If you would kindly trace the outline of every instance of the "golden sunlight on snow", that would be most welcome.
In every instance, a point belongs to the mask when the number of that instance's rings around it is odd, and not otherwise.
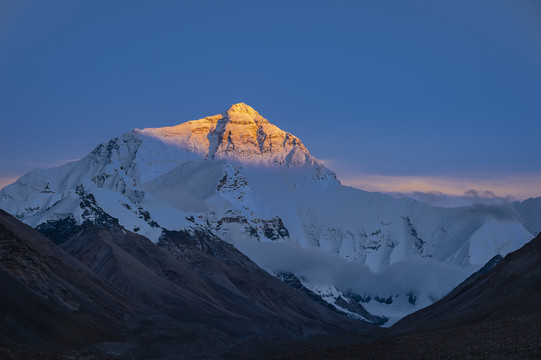
[[[185,150],[201,154],[210,159],[217,158],[225,158],[234,159],[244,162],[250,162],[267,163],[277,165],[302,165],[307,161],[311,161],[309,152],[297,137],[273,125],[255,110],[244,103],[238,103],[231,106],[225,113],[206,117],[199,120],[194,120],[171,127],[136,129],[136,133],[155,138],[165,143],[177,146]]]

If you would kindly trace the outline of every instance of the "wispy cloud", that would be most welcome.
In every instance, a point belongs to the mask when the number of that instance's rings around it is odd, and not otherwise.
[[[369,191],[400,194],[405,194],[426,202],[436,202],[445,197],[459,197],[472,202],[482,202],[497,203],[501,200],[523,199],[541,196],[541,171],[503,172],[488,172],[455,174],[451,175],[445,174],[423,175],[386,175],[358,172],[353,171],[344,164],[336,161],[324,160],[325,164],[336,172],[338,177],[343,184]]]
[[[315,284],[333,284],[339,289],[343,291],[351,290],[360,294],[366,294],[384,296],[413,292],[419,294],[422,306],[428,306],[435,299],[441,298],[460,282],[478,268],[474,266],[464,267],[454,265],[439,263],[430,259],[414,258],[393,264],[379,273],[374,273],[365,265],[359,262],[350,262],[336,254],[317,248],[303,248],[288,242],[281,242],[262,243],[246,240],[236,239],[233,244],[260,266],[272,272],[291,272]]]
[[[349,175],[341,178],[344,184],[370,191],[410,193],[419,192],[427,193],[432,192],[439,192],[450,195],[459,196],[468,196],[472,191],[482,195],[475,197],[480,198],[484,194],[492,194],[495,196],[483,196],[487,198],[496,197],[504,197],[511,196],[518,199],[523,199],[531,197],[541,196],[541,174],[531,173],[524,173],[520,174],[487,174],[486,178],[472,177],[466,174],[462,176],[402,176],[362,174]],[[484,189],[482,190],[472,190],[474,189]]]
[[[408,197],[434,206],[443,207],[447,207],[470,206],[474,204],[493,205],[503,205],[518,199],[512,196],[499,197],[490,191],[479,191],[474,189],[470,189],[461,195],[446,194],[440,191],[421,192],[417,191],[406,193],[387,193],[396,198],[401,198]]]

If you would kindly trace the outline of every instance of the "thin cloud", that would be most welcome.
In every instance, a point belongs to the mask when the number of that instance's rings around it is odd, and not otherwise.
[[[391,265],[380,273],[374,273],[364,264],[357,262],[350,262],[336,254],[317,248],[303,248],[288,242],[282,242],[261,243],[248,240],[237,239],[232,243],[261,267],[275,273],[284,272],[291,272],[315,284],[334,284],[339,290],[346,291],[351,290],[359,294],[376,295],[385,297],[398,294],[414,293],[421,294],[423,306],[429,305],[434,299],[440,298],[446,294],[461,281],[478,268],[474,266],[464,267],[439,263],[430,259],[416,258],[396,263]]]
[[[342,184],[368,191],[405,195],[426,202],[436,202],[444,197],[448,198],[455,197],[461,198],[470,204],[478,202],[485,203],[498,203],[516,199],[522,200],[528,198],[541,196],[541,172],[537,171],[511,172],[494,172],[470,173],[447,175],[386,175],[352,171],[353,166],[346,164],[339,160],[327,159],[322,161],[326,166],[335,171]]]
[[[470,206],[475,204],[479,204],[497,206],[507,204],[516,200],[517,199],[511,196],[499,197],[492,192],[491,191],[470,189],[461,195],[454,195],[448,194],[438,191],[422,192],[418,191],[407,193],[387,193],[390,195],[398,199],[403,198],[409,198],[435,206],[440,207],[451,207]]]
[[[363,190],[385,192],[412,193],[418,192],[425,193],[438,192],[450,195],[459,196],[465,196],[481,198],[487,198],[502,197],[494,194],[504,194],[503,197],[510,196],[520,199],[531,197],[541,196],[541,174],[517,174],[500,176],[487,174],[487,178],[469,177],[468,175],[460,176],[404,176],[361,174],[349,175],[344,177],[340,177],[343,184],[363,189]],[[486,189],[481,191],[471,189]]]
[[[510,204],[506,204],[498,206],[493,205],[481,204],[473,204],[469,209],[469,213],[474,213],[490,214],[495,218],[499,220],[510,220],[517,219],[518,215],[514,207]]]

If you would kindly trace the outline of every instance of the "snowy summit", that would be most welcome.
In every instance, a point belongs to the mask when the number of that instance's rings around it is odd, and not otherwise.
[[[87,222],[100,225],[117,224],[157,242],[169,230],[204,231],[232,243],[263,268],[290,281],[298,281],[350,316],[373,320],[356,306],[344,304],[357,301],[344,297],[344,292],[354,292],[368,311],[392,321],[439,298],[497,254],[504,255],[523,246],[532,236],[512,214],[504,218],[483,208],[438,208],[409,199],[398,200],[382,194],[367,192],[341,185],[334,173],[309,153],[299,138],[273,125],[250,106],[238,102],[223,113],[169,127],[136,129],[99,145],[83,159],[53,169],[35,169],[0,191],[0,207],[45,234],[55,231],[66,234],[75,233]]]
[[[187,151],[193,152],[204,155],[206,159],[224,159],[237,160],[244,163],[258,163],[282,166],[295,166],[314,161],[300,139],[290,133],[284,131],[273,125],[250,106],[243,103],[238,103],[233,105],[224,113],[186,122],[176,126],[135,130],[136,133],[154,137],[162,141],[179,147]]]

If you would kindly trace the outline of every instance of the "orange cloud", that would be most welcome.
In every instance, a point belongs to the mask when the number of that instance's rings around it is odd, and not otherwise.
[[[369,191],[388,193],[438,192],[454,196],[464,196],[466,192],[473,189],[491,192],[502,198],[509,196],[518,199],[523,199],[541,196],[541,171],[505,172],[487,172],[458,174],[414,175],[385,175],[352,171],[353,165],[337,160],[323,160],[324,164],[335,172],[342,184]]]
[[[429,175],[409,176],[366,174],[342,174],[344,175],[337,174],[343,184],[369,191],[409,193],[414,192],[431,192],[436,191],[451,195],[464,195],[468,190],[475,189],[489,191],[502,197],[509,196],[519,199],[523,199],[541,196],[541,173],[487,174],[483,177],[463,175],[465,176],[445,176]]]

